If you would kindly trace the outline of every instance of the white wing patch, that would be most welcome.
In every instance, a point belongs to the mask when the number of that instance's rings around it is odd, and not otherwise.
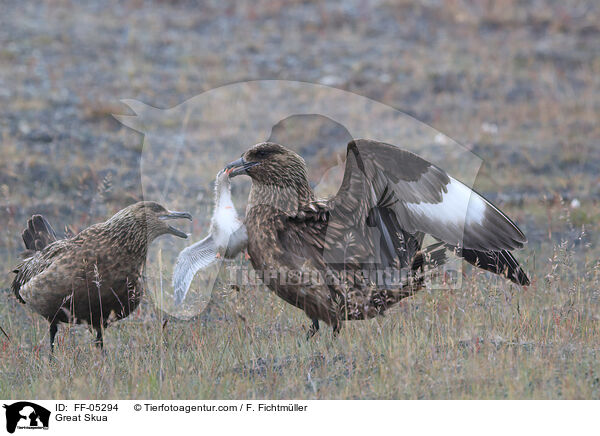
[[[483,198],[462,183],[451,177],[450,178],[451,182],[446,186],[447,190],[442,196],[442,202],[438,203],[406,203],[406,205],[414,214],[423,214],[433,220],[442,221],[448,224],[454,224],[464,227],[466,218],[466,224],[468,225],[476,223],[481,224],[483,220],[485,211],[487,204]]]
[[[480,196],[465,185],[454,178],[450,177],[450,183],[446,186],[447,192],[443,193],[441,203],[406,203],[406,207],[417,217],[433,222],[437,222],[450,230],[442,233],[455,235],[458,237],[463,234],[464,228],[474,225],[482,225],[486,208],[491,205]],[[457,243],[461,241],[457,238],[456,241],[446,241],[448,242]]]
[[[211,234],[202,240],[186,248],[179,253],[173,273],[174,301],[176,305],[181,304],[185,298],[195,274],[201,269],[205,268],[215,262],[217,253],[216,247]]]

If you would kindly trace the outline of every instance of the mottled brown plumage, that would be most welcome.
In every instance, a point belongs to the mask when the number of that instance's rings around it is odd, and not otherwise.
[[[97,331],[97,344],[102,347],[102,330],[112,321],[126,317],[139,305],[143,289],[141,275],[149,244],[156,238],[164,234],[171,234],[185,238],[186,234],[168,225],[164,220],[180,218],[192,219],[189,213],[167,211],[163,206],[154,202],[139,202],[122,210],[106,221],[89,227],[72,237],[58,241],[48,222],[41,215],[34,215],[28,222],[28,226],[23,233],[23,239],[26,247],[25,260],[14,269],[16,276],[12,284],[12,289],[18,299],[48,320],[50,324],[50,341],[52,350],[58,322],[88,323]]]
[[[435,265],[445,261],[445,249],[451,249],[473,264],[506,276],[517,283],[528,284],[528,279],[508,250],[521,247],[526,240],[523,234],[505,215],[484,199],[430,163],[411,153],[388,144],[366,140],[349,142],[343,182],[336,196],[327,201],[316,201],[309,185],[305,163],[299,155],[278,144],[270,143],[257,144],[236,161],[227,166],[231,177],[242,174],[250,175],[253,181],[245,220],[248,236],[248,252],[254,269],[263,274],[263,282],[285,301],[304,310],[313,322],[310,333],[315,334],[321,319],[338,331],[341,321],[370,318],[384,312],[387,308],[421,288],[423,284],[422,268],[429,263]],[[430,234],[440,242],[422,251],[422,244],[425,233]],[[395,279],[391,280],[386,272],[392,271]]]

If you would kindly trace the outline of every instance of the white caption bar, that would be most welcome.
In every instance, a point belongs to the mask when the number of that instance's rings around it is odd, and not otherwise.
[[[578,434],[587,432],[596,427],[597,403],[592,401],[551,402],[469,401],[282,401],[256,400],[222,401],[121,400],[102,401],[3,400],[5,414],[2,424],[8,432],[20,435],[35,434],[31,430],[46,429],[48,433],[65,435],[124,434],[127,430],[135,434],[164,434],[168,432],[188,434],[193,430],[200,434],[256,434],[265,435],[323,434],[328,431],[337,434],[370,434],[383,431],[392,431],[396,434],[419,434],[504,435],[510,431],[522,434]]]

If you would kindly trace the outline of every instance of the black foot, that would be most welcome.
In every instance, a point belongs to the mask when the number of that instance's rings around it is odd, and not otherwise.
[[[312,323],[307,333],[307,340],[311,339],[319,330],[319,320],[317,319],[312,319]]]

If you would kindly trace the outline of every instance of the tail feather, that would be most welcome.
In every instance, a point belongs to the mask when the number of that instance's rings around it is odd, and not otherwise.
[[[41,215],[34,215],[27,221],[27,228],[22,232],[22,236],[26,249],[29,253],[42,250],[48,245],[57,240],[55,232],[49,222]]]
[[[36,263],[39,267],[39,262],[31,259],[32,256],[57,240],[56,234],[48,221],[41,215],[33,215],[27,222],[27,226],[22,233],[22,237],[26,250],[20,254],[24,259],[12,272],[16,274],[11,286],[12,291],[20,303],[26,304],[25,300],[21,297],[20,292],[21,287],[35,275],[36,269]]]

